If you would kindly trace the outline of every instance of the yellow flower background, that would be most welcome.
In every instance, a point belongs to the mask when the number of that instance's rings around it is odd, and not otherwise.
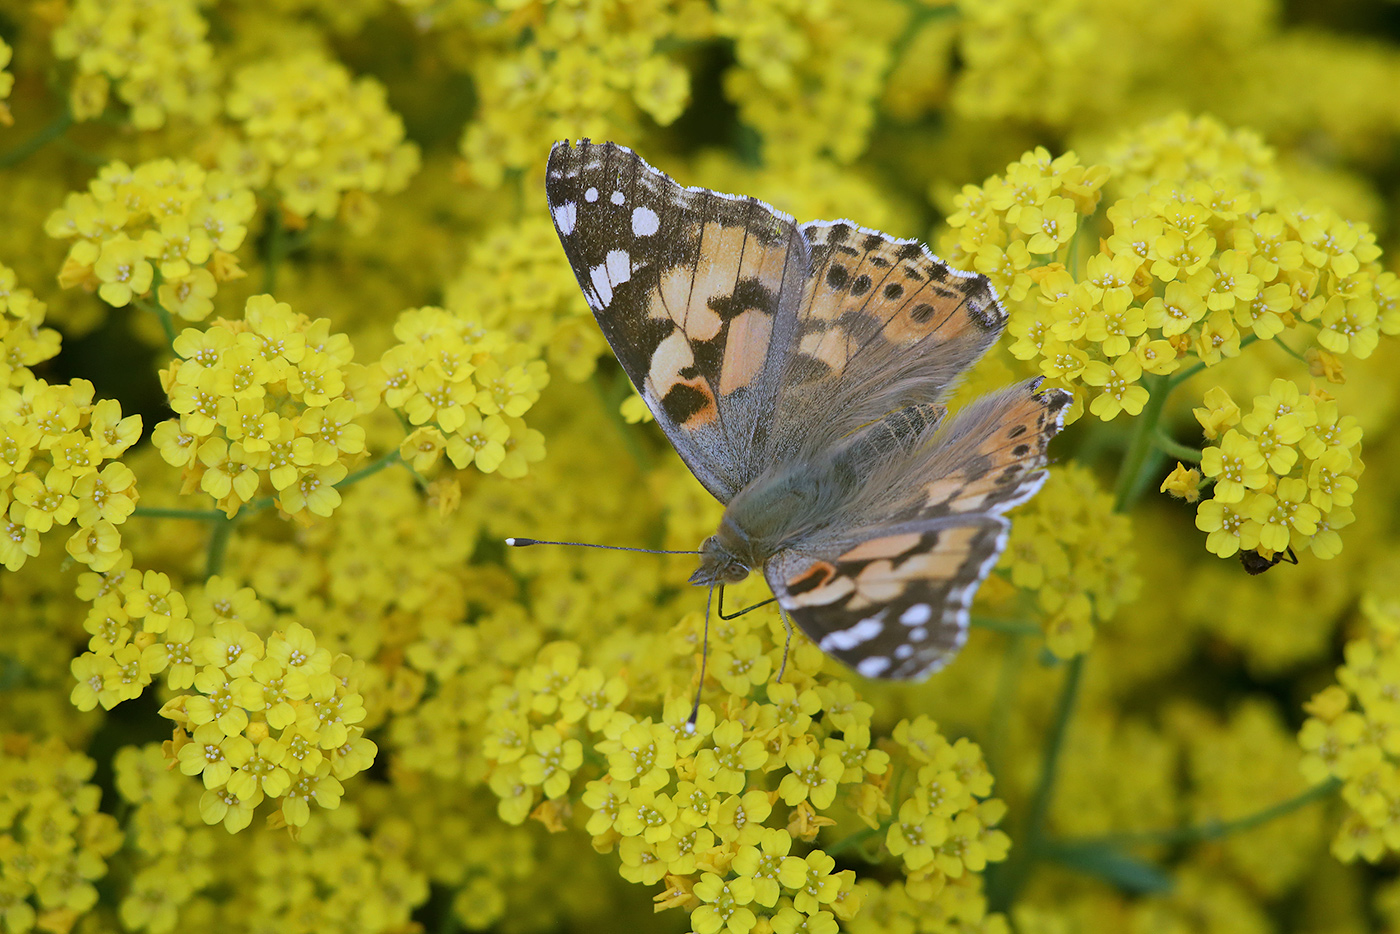
[[[1400,8],[1381,0],[964,0],[0,0],[0,932],[383,932],[652,930],[739,934],[1400,932],[1400,434],[1400,280],[1394,271],[1400,131]],[[788,652],[773,607],[710,623],[708,668],[699,683],[704,594],[684,584],[694,559],[552,548],[505,549],[508,535],[695,549],[720,513],[652,426],[591,318],[552,231],[541,182],[551,142],[584,136],[626,143],[684,182],[758,196],[801,218],[841,218],[929,242],[948,262],[989,275],[1011,314],[1006,336],[957,390],[952,403],[1031,374],[1076,395],[1043,492],[1016,510],[1009,547],[976,599],[970,643],[953,665],[924,685],[871,683],[831,662],[799,634]],[[734,609],[767,596],[754,579],[729,591]]]

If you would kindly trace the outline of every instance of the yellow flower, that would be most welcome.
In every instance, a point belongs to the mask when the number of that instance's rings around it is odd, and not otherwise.
[[[1259,545],[1261,525],[1251,516],[1254,509],[1252,495],[1236,505],[1213,499],[1202,502],[1197,510],[1196,527],[1200,530],[1208,533],[1207,548],[1211,553],[1223,558],[1232,556],[1240,551],[1253,549]]]
[[[740,847],[730,867],[736,876],[750,880],[753,888],[753,903],[769,908],[775,907],[782,890],[779,879],[784,859],[789,855],[793,841],[792,837],[783,830],[765,828],[757,844]]]
[[[706,872],[694,887],[692,894],[703,903],[691,913],[691,923],[696,934],[716,934],[723,929],[732,934],[746,934],[753,929],[757,921],[756,914],[746,906],[753,902],[755,894],[753,884],[748,878],[740,877],[726,880],[711,872]]]
[[[1200,498],[1201,471],[1194,468],[1187,468],[1183,463],[1178,463],[1160,486],[1159,491],[1184,500],[1189,503],[1197,502]]]
[[[1111,363],[1092,361],[1086,365],[1081,379],[1089,385],[1102,387],[1101,392],[1090,405],[1090,411],[1105,421],[1113,420],[1121,411],[1131,415],[1139,415],[1149,396],[1148,390],[1137,383],[1142,374],[1142,367],[1136,355],[1127,352]]]
[[[1254,494],[1245,508],[1249,517],[1260,525],[1259,545],[1273,552],[1282,552],[1290,546],[1295,532],[1304,538],[1315,534],[1320,513],[1316,507],[1307,502],[1308,495],[1305,481],[1299,478],[1285,478],[1278,482],[1276,495]]]
[[[1205,448],[1202,453],[1201,473],[1215,480],[1214,499],[1224,503],[1238,503],[1243,499],[1246,491],[1262,489],[1269,483],[1267,464],[1258,443],[1233,428],[1226,431],[1219,444]]]
[[[785,803],[792,806],[803,800],[809,800],[816,809],[827,809],[834,800],[838,783],[846,769],[838,755],[820,752],[804,744],[794,744],[787,749],[784,760],[790,772],[782,780],[779,787],[779,793]]]

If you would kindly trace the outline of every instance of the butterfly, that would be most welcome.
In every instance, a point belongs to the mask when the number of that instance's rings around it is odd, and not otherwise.
[[[950,416],[942,401],[955,381],[997,341],[1008,319],[987,277],[951,269],[920,244],[839,220],[803,223],[755,198],[680,185],[622,145],[585,141],[555,144],[546,167],[545,194],[561,244],[594,315],[621,365],[685,464],[725,509],[719,527],[703,544],[692,584],[722,587],[761,569],[780,606],[821,649],[866,677],[920,680],[948,663],[966,640],[970,601],[1005,546],[1010,523],[1001,513],[1035,495],[1045,480],[1046,446],[1060,429],[1071,394],[1029,380],[984,396]]]

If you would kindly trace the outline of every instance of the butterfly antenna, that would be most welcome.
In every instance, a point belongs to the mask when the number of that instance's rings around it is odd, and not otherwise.
[[[788,659],[793,631],[786,612],[780,604],[779,611],[785,630],[786,635],[783,654],[779,671],[776,678],[776,683],[782,683],[782,681]]]
[[[707,597],[704,627],[702,641],[702,655],[700,675],[692,710],[687,720],[688,732],[693,733],[697,723],[706,669],[708,652],[708,630],[712,598],[714,591],[713,585],[707,590]]]
[[[656,554],[687,555],[698,555],[702,552],[687,550],[665,550],[576,542],[554,541],[539,540],[530,538],[511,537],[503,540],[506,545],[512,547],[524,547],[536,545],[554,545],[628,551],[633,552]]]

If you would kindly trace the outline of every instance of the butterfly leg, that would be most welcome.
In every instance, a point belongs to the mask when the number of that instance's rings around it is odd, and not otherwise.
[[[696,690],[696,694],[691,713],[687,720],[687,731],[693,733],[695,729],[702,695],[708,654],[708,631],[712,599],[714,592],[713,584],[707,591],[707,598],[702,643],[702,655],[699,678]],[[722,600],[722,585],[721,587],[721,602]]]
[[[783,654],[779,670],[774,683],[782,683],[783,674],[784,675],[789,653],[793,630],[786,611],[780,604],[779,611],[784,627],[786,635]]]
[[[744,608],[731,614],[725,615],[723,606],[724,588],[723,582],[719,586],[719,605],[717,611],[719,618],[723,620],[731,620],[739,617],[753,610],[775,601],[777,597],[772,597]]]

